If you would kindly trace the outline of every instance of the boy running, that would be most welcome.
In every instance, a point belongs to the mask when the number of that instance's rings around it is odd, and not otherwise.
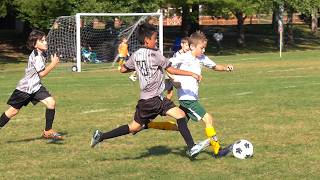
[[[161,55],[160,51],[155,48],[157,41],[157,29],[152,25],[146,23],[139,26],[138,31],[138,38],[142,46],[142,47],[132,54],[128,61],[122,66],[120,72],[124,73],[136,70],[138,75],[140,87],[140,99],[136,107],[136,110],[133,121],[127,125],[123,125],[111,131],[104,133],[98,130],[94,132],[91,143],[91,147],[93,147],[104,140],[128,134],[137,132],[149,123],[159,115],[169,115],[177,120],[178,128],[188,147],[187,155],[191,157],[192,151],[195,144],[188,128],[185,114],[182,110],[175,106],[173,102],[162,96],[162,93],[164,89],[163,74],[163,69],[164,69],[172,74],[176,74],[188,76],[192,76],[191,78],[197,81],[201,80],[201,76],[191,72],[179,70],[172,67],[168,59]],[[192,157],[196,156],[194,153]]]
[[[47,49],[47,43],[45,33],[37,30],[33,30],[30,34],[27,43],[27,47],[31,50],[33,50],[29,57],[28,64],[25,70],[25,75],[19,82],[16,88],[13,92],[7,103],[10,107],[1,115],[0,120],[0,129],[6,125],[11,118],[18,114],[22,106],[27,106],[29,102],[32,102],[34,105],[41,101],[47,108],[45,114],[46,123],[45,128],[43,132],[43,137],[49,139],[62,139],[62,136],[53,130],[52,131],[52,126],[55,114],[55,100],[47,90],[41,83],[41,79],[50,73],[55,67],[59,62],[59,57],[55,54],[51,56],[51,63],[47,66],[45,66],[45,59],[44,54]]]
[[[198,94],[199,86],[199,82],[195,81],[187,76],[175,76],[176,81],[180,82],[181,87],[177,89],[177,93],[181,109],[186,113],[188,118],[190,118],[195,121],[199,121],[202,120],[205,124],[205,132],[206,136],[210,139],[210,143],[212,147],[214,155],[218,155],[220,149],[220,145],[217,138],[215,130],[213,126],[213,117],[208,113],[206,111],[200,103]],[[188,52],[172,60],[174,68],[175,66],[182,70],[190,71],[197,74],[201,74],[201,67],[202,65],[213,70],[218,71],[225,71],[229,72],[233,70],[233,66],[229,65],[225,66],[216,64],[203,54],[205,52],[205,48],[207,44],[207,39],[203,33],[198,31],[191,35],[189,40],[190,46],[191,51]]]

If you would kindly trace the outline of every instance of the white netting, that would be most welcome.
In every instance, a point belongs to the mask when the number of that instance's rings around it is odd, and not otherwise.
[[[125,36],[128,40],[128,48],[130,55],[140,47],[136,34],[137,26],[147,21],[159,27],[159,16],[149,15],[130,16],[130,14],[126,15],[118,16],[100,15],[102,16],[96,16],[88,15],[90,16],[80,15],[80,30],[81,62],[91,62],[96,63],[113,61],[118,53],[117,51],[120,38]],[[72,62],[76,62],[77,50],[77,41],[76,34],[77,30],[76,25],[76,20],[75,16],[64,16],[56,19],[51,29],[48,34],[48,54],[58,53],[62,61]]]
[[[63,17],[58,17],[53,24],[53,25],[50,30],[47,37],[48,45],[48,54],[50,55],[56,53],[60,54],[59,55],[61,60],[68,61],[76,61],[76,27],[75,16],[61,16]]]

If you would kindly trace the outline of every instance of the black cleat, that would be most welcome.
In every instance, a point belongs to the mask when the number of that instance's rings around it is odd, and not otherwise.
[[[232,150],[233,144],[228,145],[227,147],[220,149],[217,155],[212,155],[216,158],[219,158],[227,156]]]

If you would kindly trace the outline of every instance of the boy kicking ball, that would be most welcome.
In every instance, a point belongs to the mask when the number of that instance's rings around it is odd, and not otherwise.
[[[162,96],[162,93],[164,89],[163,73],[163,69],[172,74],[177,74],[190,77],[196,81],[201,80],[201,76],[191,72],[181,70],[171,67],[171,63],[169,60],[162,56],[159,50],[155,48],[157,41],[157,29],[153,26],[147,23],[139,26],[138,31],[138,38],[142,46],[142,47],[132,54],[127,62],[121,67],[120,72],[124,73],[136,70],[138,75],[140,87],[140,99],[136,106],[136,111],[132,122],[104,133],[98,130],[95,131],[92,137],[91,143],[91,147],[93,147],[104,140],[137,132],[142,129],[142,127],[148,124],[159,115],[163,116],[168,115],[176,119],[178,125],[178,129],[185,141],[188,147],[187,155],[192,158],[198,154],[193,153],[194,142],[187,125],[185,113],[180,109],[174,105],[172,101]]]
[[[27,46],[32,51],[29,57],[28,64],[25,70],[25,75],[19,82],[16,88],[13,92],[7,103],[10,107],[1,115],[0,120],[0,129],[4,127],[9,121],[12,117],[16,116],[22,107],[28,105],[31,101],[34,105],[41,101],[46,107],[45,115],[46,123],[42,136],[47,139],[56,140],[62,139],[61,135],[52,129],[52,125],[54,120],[55,112],[55,100],[43,85],[41,82],[41,79],[50,73],[56,66],[59,62],[59,57],[55,54],[51,56],[51,63],[47,66],[45,66],[45,59],[44,54],[47,49],[47,43],[45,33],[37,30],[33,30],[28,37]]]

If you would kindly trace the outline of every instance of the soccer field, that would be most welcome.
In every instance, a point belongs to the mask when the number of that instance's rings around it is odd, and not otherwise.
[[[84,72],[74,73],[67,71],[63,64],[42,81],[57,100],[57,112],[53,127],[65,135],[65,140],[58,143],[50,143],[40,137],[45,124],[44,115],[45,109],[44,105],[27,106],[0,131],[0,179],[237,179],[319,179],[320,118],[320,51],[285,52],[280,60],[278,53],[266,53],[211,57],[219,64],[233,64],[236,70],[231,73],[209,71],[205,68],[200,88],[200,101],[209,113],[215,117],[216,130],[223,146],[227,145],[239,139],[246,139],[253,142],[255,153],[252,159],[240,160],[230,156],[219,159],[212,158],[210,148],[201,153],[195,161],[190,161],[185,154],[185,144],[179,133],[159,130],[146,130],[135,135],[128,135],[105,141],[97,148],[91,149],[89,145],[92,134],[95,129],[108,130],[131,121],[139,93],[138,83],[128,80],[129,74],[121,74],[109,64],[88,64],[83,66]],[[6,101],[23,75],[26,62],[14,63],[2,63],[0,58],[0,114],[7,108]],[[189,121],[189,127],[196,142],[205,139],[204,124]],[[171,118],[159,116],[155,121],[172,120]]]

